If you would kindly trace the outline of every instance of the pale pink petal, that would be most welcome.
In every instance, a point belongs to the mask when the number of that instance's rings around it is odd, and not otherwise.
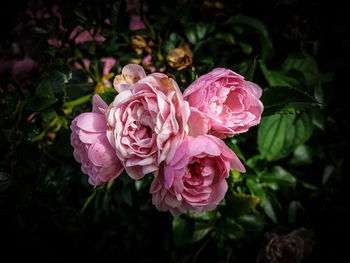
[[[200,135],[204,135],[207,134],[210,128],[209,123],[209,118],[205,117],[205,115],[196,108],[192,107],[191,108],[191,112],[188,121],[189,132],[188,134],[193,137],[196,137]]]
[[[107,110],[108,106],[97,93],[93,97],[93,108],[92,112],[101,114],[105,114],[106,110]]]
[[[77,126],[81,129],[91,132],[103,132],[107,130],[108,128],[106,119],[104,115],[96,113],[90,112],[92,113],[84,113],[80,114],[77,118]]]

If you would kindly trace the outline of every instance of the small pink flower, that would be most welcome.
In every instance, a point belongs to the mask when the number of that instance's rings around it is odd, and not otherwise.
[[[102,60],[100,61],[104,62],[103,76],[107,76],[110,72],[111,68],[116,64],[116,59],[109,57],[104,57],[100,59]],[[112,86],[111,81],[106,79],[103,83],[104,83],[105,86],[111,88]]]
[[[35,117],[36,113],[33,113],[29,115],[27,119],[27,122],[31,123],[35,123]]]
[[[29,72],[38,67],[38,64],[27,55],[21,60],[17,60],[13,62],[12,69],[12,75],[14,76],[18,76]]]
[[[72,131],[71,138],[71,143],[74,148],[74,156],[77,162],[82,164],[81,168],[83,172],[89,175],[89,183],[95,186],[95,187],[106,182],[112,181],[121,174],[124,169],[114,150],[109,143],[106,134],[108,128],[105,114],[108,106],[98,95],[94,95],[93,100],[93,111],[89,113],[83,113],[77,116],[73,121],[70,127]]]
[[[142,62],[142,63],[146,65],[150,65],[152,60],[152,55],[150,54],[145,57],[144,58]]]
[[[82,27],[77,25],[71,33],[69,37],[70,39],[74,40],[76,44],[81,44],[87,41],[91,41],[92,39],[92,37],[89,32]]]
[[[93,36],[94,31],[95,30],[91,29],[88,31],[79,25],[74,28],[69,37],[70,39],[74,40],[76,44],[82,44],[88,41],[90,41],[94,40],[100,43],[104,42],[105,40],[105,38],[100,34],[101,30],[97,30],[95,35]]]
[[[111,144],[115,149],[118,156],[122,162],[129,176],[134,179],[140,179],[146,174],[158,170],[159,165],[163,162],[169,163],[178,147],[187,133],[187,122],[189,114],[189,110],[188,103],[183,101],[181,92],[174,80],[161,73],[154,73],[135,81],[135,76],[139,76],[139,67],[133,67],[128,65],[126,70],[122,72],[129,71],[126,76],[118,76],[121,82],[126,79],[130,79],[130,84],[122,84],[128,87],[120,92],[110,106],[106,116],[111,130],[107,130],[107,135]]]
[[[257,84],[247,81],[240,75],[230,70],[222,68],[216,68],[213,71],[202,76],[190,85],[184,92],[184,98],[189,102],[190,106],[198,109],[205,117],[209,119],[209,133],[222,138],[233,134],[246,132],[252,126],[257,125],[260,121],[263,109],[263,105],[259,99],[262,94],[262,90]]]
[[[156,71],[156,68],[154,66],[150,66],[151,64],[152,59],[152,55],[150,54],[145,57],[144,58],[142,61],[142,63],[143,67],[144,67],[152,73]]]
[[[52,6],[52,11],[54,16],[57,17],[59,21],[58,26],[60,30],[64,31],[65,29],[62,23],[62,16],[60,12],[59,11],[59,6],[56,4]]]
[[[74,62],[72,69],[73,70],[83,70],[83,68],[81,64],[77,62]],[[85,58],[81,61],[83,61],[84,67],[89,68],[90,66],[90,60]]]
[[[99,43],[102,43],[107,39],[101,35],[101,31],[102,30],[98,29],[95,34],[94,36],[94,40]],[[90,34],[94,33],[93,32],[92,28],[90,31]]]
[[[62,45],[62,41],[60,40],[55,39],[57,38],[49,38],[47,41],[49,45],[52,45],[58,47]]]
[[[116,59],[115,59],[111,57],[105,57],[101,58],[101,61],[104,62],[103,76],[107,76],[109,73],[111,69],[116,63]]]
[[[245,173],[245,168],[236,155],[227,147],[223,141],[214,136],[208,135],[193,138],[189,136],[185,139],[177,150],[171,162],[164,166],[155,177],[152,183],[150,191],[152,195],[152,201],[158,210],[163,211],[170,211],[175,217],[188,211],[194,214],[198,214],[214,209],[224,197],[228,188],[225,178],[229,177],[229,172],[231,168]]]
[[[145,29],[146,27],[144,23],[142,21],[140,16],[138,15],[131,15],[130,18],[130,22],[129,29],[132,30],[136,30]]]

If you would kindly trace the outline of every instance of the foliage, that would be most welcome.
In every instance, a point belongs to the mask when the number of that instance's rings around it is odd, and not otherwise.
[[[12,42],[22,46],[24,39],[31,39],[29,56],[40,65],[23,79],[7,72],[1,76],[0,140],[2,153],[0,173],[0,207],[3,237],[8,245],[6,251],[14,258],[23,256],[12,252],[20,250],[29,257],[57,262],[64,262],[69,255],[80,260],[97,261],[107,260],[120,261],[123,257],[132,262],[236,262],[253,262],[271,233],[284,233],[303,226],[315,231],[316,248],[308,260],[314,262],[346,259],[345,252],[338,252],[345,246],[338,241],[331,245],[329,239],[349,230],[347,223],[350,217],[345,200],[348,179],[344,178],[344,150],[349,140],[343,136],[350,123],[345,117],[342,94],[339,88],[345,63],[328,65],[331,56],[318,45],[333,45],[313,34],[323,20],[324,9],[320,9],[311,16],[300,10],[314,10],[314,1],[292,1],[288,4],[270,0],[267,6],[273,9],[262,15],[259,10],[262,4],[254,1],[181,1],[173,2],[141,1],[141,18],[145,25],[145,29],[129,30],[130,18],[125,1],[58,1],[64,30],[59,29],[57,18],[52,13],[52,1],[42,1],[51,16],[38,18],[35,24],[24,28],[19,35],[14,30],[2,46],[4,50]],[[117,93],[109,84],[128,62],[141,63],[149,73],[153,68],[175,78],[182,91],[197,78],[217,67],[225,67],[235,71],[264,88],[262,99],[265,108],[260,125],[243,134],[225,139],[225,143],[239,156],[247,169],[247,174],[231,171],[227,195],[216,210],[196,216],[189,214],[173,218],[170,214],[157,211],[152,204],[149,192],[151,176],[134,182],[124,173],[114,183],[108,183],[93,189],[73,158],[69,126],[74,117],[91,109],[91,96],[97,92],[109,104]],[[194,55],[187,67],[178,71],[168,64],[166,58],[169,50],[187,43]],[[77,25],[105,38],[103,43],[93,40],[80,44],[69,36]],[[106,57],[116,58],[116,63],[106,75],[104,71]],[[143,46],[132,41],[132,36],[140,35]],[[311,30],[300,33],[303,23],[309,23]],[[151,64],[143,62],[146,55],[151,55]],[[57,45],[47,43],[52,37],[58,41]],[[90,65],[84,65],[84,59],[90,59]],[[350,61],[348,52],[343,60]],[[27,7],[23,3],[22,7],[22,15]],[[292,21],[293,15],[300,17]]]

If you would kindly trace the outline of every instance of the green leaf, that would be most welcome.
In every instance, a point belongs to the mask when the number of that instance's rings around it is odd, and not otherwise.
[[[253,48],[250,44],[243,42],[238,42],[238,44],[241,48],[243,52],[244,53],[248,55],[249,55],[253,52]]]
[[[259,175],[259,177],[263,182],[268,183],[275,183],[278,185],[284,185],[294,187],[296,186],[297,179],[290,173],[286,170],[280,166],[273,166],[273,167],[267,170],[266,170]]]
[[[293,157],[290,159],[289,164],[296,165],[312,164],[313,155],[312,148],[306,145],[303,144],[296,147],[293,153]]]
[[[294,133],[295,131],[292,126],[293,122],[295,118],[295,115],[273,115],[266,117],[262,118],[258,131],[258,146],[261,156],[268,157],[281,158],[285,156],[289,153],[289,147],[287,148],[286,144],[291,145],[287,141],[291,141],[290,137],[294,138]]]
[[[317,101],[312,97],[304,92],[295,88],[285,87],[272,87],[264,89],[261,99],[264,105],[264,110],[263,115],[266,116],[274,114],[283,114],[296,113],[307,108],[312,106],[317,105]]]
[[[266,26],[259,20],[258,19],[247,16],[241,15],[239,14],[229,20],[227,23],[231,24],[240,24],[248,26],[256,30],[260,36],[261,48],[261,56],[264,61],[269,60],[273,55],[273,50],[272,41]]]
[[[254,60],[244,61],[240,64],[239,69],[239,74],[243,75],[244,76],[246,80],[251,81],[253,80],[254,75],[256,67],[257,57],[255,57]]]
[[[54,95],[53,89],[52,88],[52,84],[50,80],[51,79],[45,79],[41,82],[40,82],[36,89],[36,92],[35,97],[29,100],[26,106],[26,109],[34,111],[40,111],[45,109],[52,105],[54,103],[58,101],[58,100]]]
[[[173,234],[173,241],[175,245],[175,246],[179,247],[189,243],[193,235],[194,231],[194,221],[190,219],[184,218],[178,216],[173,218],[172,224]]]
[[[267,216],[275,223],[277,223],[278,222],[276,214],[272,205],[271,202],[267,202],[264,207],[264,210]]]
[[[255,180],[251,179],[247,179],[246,183],[249,190],[252,194],[257,196],[261,198],[260,199],[259,205],[263,208],[265,213],[272,221],[276,223],[278,221],[273,207],[271,202],[267,194],[261,184]]]
[[[131,207],[133,206],[133,200],[132,196],[131,189],[127,187],[124,187],[122,190],[122,198],[125,203]]]
[[[309,112],[302,112],[304,113],[298,115],[294,124],[295,130],[295,137],[293,143],[295,147],[306,142],[311,136],[313,132],[314,127],[312,122],[312,118]]]
[[[41,27],[37,26],[34,26],[30,28],[30,32],[34,34],[43,35],[49,34],[48,33],[48,31]]]
[[[65,85],[72,77],[72,72],[70,71],[65,74],[62,72],[57,71],[53,71],[50,75],[49,77],[52,87],[53,92],[57,97],[57,95],[61,96],[64,94],[65,90]]]
[[[324,125],[324,121],[325,123],[324,117],[320,110],[319,109],[315,109],[311,111],[312,118],[312,122],[314,125],[315,126],[323,131],[325,130]]]
[[[78,20],[80,24],[85,25],[83,24],[87,23],[88,19],[84,13],[80,8],[76,8],[74,11],[75,16],[76,14],[77,20]]]
[[[190,241],[190,243],[194,243],[199,241],[203,239],[213,228],[212,224],[209,222],[198,222],[196,221],[195,223],[193,236],[192,237]]]
[[[290,224],[294,224],[296,221],[298,214],[300,214],[302,213],[304,209],[302,204],[298,201],[294,200],[290,202],[288,209],[288,221]]]
[[[263,170],[266,166],[266,158],[260,155],[254,155],[245,162],[245,164],[249,167],[254,169],[255,170],[259,171]]]
[[[282,65],[282,69],[286,72],[291,70],[295,70],[300,72],[307,76],[317,75],[318,73],[318,66],[316,60],[310,55],[306,53],[292,53],[294,54],[289,54],[285,60]]]
[[[215,28],[215,26],[213,23],[199,22],[199,23],[187,25],[186,23],[185,28],[185,34],[189,41],[193,44],[195,44],[201,40],[205,39],[205,37],[208,33],[212,32]]]
[[[219,39],[224,41],[229,44],[235,44],[235,39],[233,35],[233,34],[226,32],[222,32],[224,33],[217,33],[215,36],[216,39]]]
[[[196,33],[199,40],[203,39],[205,36],[207,32],[208,26],[209,26],[208,24],[203,22],[200,22],[196,24]]]
[[[309,139],[313,130],[312,120],[308,113],[304,113],[297,115],[292,114],[290,115],[273,115],[262,118],[258,131],[258,147],[261,155],[270,159],[277,159],[285,157],[294,150],[295,147],[303,143]]]
[[[258,214],[247,214],[239,217],[237,220],[238,223],[241,224],[246,231],[250,231],[255,232],[260,231],[263,229],[264,225],[264,220],[262,216]]]
[[[326,184],[329,179],[334,172],[335,170],[335,166],[331,164],[330,164],[326,166],[323,172],[322,179],[322,183],[325,184]]]
[[[186,27],[185,30],[185,34],[188,39],[192,44],[196,44],[196,43],[198,40],[196,32],[196,27],[193,25]]]
[[[254,209],[259,202],[260,198],[256,196],[249,195],[241,193],[231,192],[233,193],[226,194],[226,206],[223,206],[223,211],[224,211],[231,216],[236,217],[249,213],[252,209]]]
[[[219,219],[215,226],[216,232],[220,235],[222,235],[230,239],[234,240],[238,239],[243,236],[244,232],[244,231],[243,227],[234,220],[231,218],[227,217],[223,217]]]
[[[289,76],[286,73],[278,71],[268,69],[262,60],[259,60],[260,69],[261,69],[266,79],[271,87],[280,87],[278,86],[287,87],[294,87],[299,85],[299,83],[296,79]]]
[[[110,9],[110,17],[111,25],[113,28],[114,30],[117,26],[117,21],[120,9],[120,7],[121,1],[117,1],[113,3]]]

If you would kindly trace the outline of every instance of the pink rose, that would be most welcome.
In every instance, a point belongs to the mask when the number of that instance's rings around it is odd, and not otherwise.
[[[83,172],[89,175],[89,183],[95,186],[111,181],[120,175],[124,169],[114,150],[109,143],[106,134],[108,128],[105,113],[108,106],[98,95],[94,95],[93,100],[93,111],[89,113],[85,113],[81,114],[74,119],[71,125],[72,134],[71,135],[71,143],[74,148],[74,156],[77,162],[82,164],[81,168]]]
[[[161,73],[153,73],[139,80],[134,84],[122,84],[127,85],[127,89],[119,93],[109,108],[107,115],[108,124],[112,128],[107,131],[107,136],[111,144],[116,150],[118,156],[122,162],[129,176],[134,179],[141,179],[145,174],[155,172],[163,161],[170,162],[176,150],[181,143],[187,132],[187,123],[189,112],[188,102],[183,101],[181,92],[174,80]],[[136,72],[129,71],[125,78],[133,80],[135,76],[139,76],[138,67],[133,67]]]
[[[235,154],[227,147],[223,141],[214,136],[208,135],[193,138],[189,136],[186,138],[177,150],[171,162],[163,167],[153,180],[150,191],[152,195],[152,201],[158,210],[163,211],[169,211],[175,216],[188,212],[195,214],[199,214],[205,211],[213,210],[219,203],[223,199],[228,188],[225,178],[229,177],[229,172],[231,168],[245,173],[245,168]]]
[[[202,76],[191,84],[184,92],[184,98],[189,102],[190,106],[198,109],[205,117],[209,119],[209,128],[208,132],[221,138],[237,133],[242,133],[247,131],[249,127],[259,124],[263,109],[263,105],[259,99],[262,94],[262,89],[257,85],[251,82],[244,80],[244,77],[230,70],[222,68],[216,68],[213,71]]]
[[[91,28],[89,31],[83,28],[83,27],[79,25],[74,28],[69,37],[70,39],[74,40],[76,44],[82,44],[88,41],[90,41],[94,40],[97,42],[101,43],[105,41],[105,38],[100,34],[101,30],[99,28],[96,32],[94,36],[94,30]]]

